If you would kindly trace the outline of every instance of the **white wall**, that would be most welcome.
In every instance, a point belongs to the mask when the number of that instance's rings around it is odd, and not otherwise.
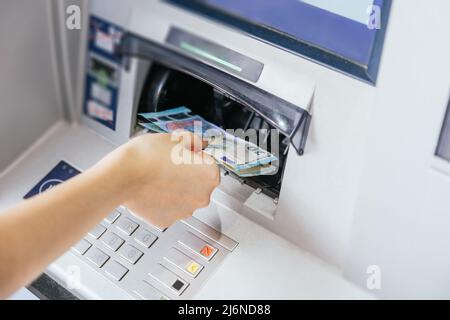
[[[383,297],[422,298],[450,298],[450,177],[433,169],[434,153],[450,92],[450,21],[448,17],[450,2],[446,0],[422,1],[395,1],[393,6],[389,34],[384,54],[383,66],[368,129],[369,134],[366,146],[364,166],[355,213],[350,250],[347,256],[346,274],[364,287],[367,276],[365,272],[368,265],[377,265],[381,268],[382,290],[378,293]]]
[[[56,44],[57,57],[58,71],[58,75],[61,80],[61,90],[63,93],[63,99],[62,103],[65,107],[63,110],[65,118],[71,121],[78,120],[80,116],[78,112],[83,100],[84,88],[82,79],[84,79],[84,54],[80,56],[80,52],[85,52],[86,40],[88,32],[88,15],[86,11],[88,0],[61,0],[59,1],[53,1],[51,6],[54,23],[54,36]],[[67,10],[72,5],[79,6],[81,15],[81,29],[70,29],[66,28]]]
[[[43,133],[52,123],[60,117],[59,98],[55,85],[56,81],[50,39],[48,1],[10,0],[2,0],[0,4],[0,143],[0,172]]]

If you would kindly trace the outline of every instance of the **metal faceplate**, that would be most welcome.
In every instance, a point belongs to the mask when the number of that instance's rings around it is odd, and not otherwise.
[[[220,265],[229,253],[237,246],[236,242],[221,234],[205,224],[194,218],[179,222],[164,231],[150,225],[133,215],[124,208],[117,208],[120,215],[110,223],[106,219],[72,249],[72,253],[87,263],[102,276],[108,278],[137,299],[151,300],[170,299],[191,299]]]

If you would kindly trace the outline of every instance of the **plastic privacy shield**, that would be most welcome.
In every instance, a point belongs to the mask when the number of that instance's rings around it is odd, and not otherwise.
[[[311,115],[304,109],[250,84],[247,82],[187,55],[176,49],[167,47],[147,39],[141,37],[132,33],[125,33],[120,51],[124,57],[135,57],[152,60],[168,67],[188,74],[205,82],[214,87],[228,97],[249,108],[258,114],[271,125],[289,138],[291,143],[299,155],[303,155],[310,123],[311,119]]]

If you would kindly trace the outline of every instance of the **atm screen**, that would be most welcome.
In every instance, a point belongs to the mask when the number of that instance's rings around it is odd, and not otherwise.
[[[171,2],[177,4],[238,28],[253,36],[319,62],[372,83],[375,83],[388,15],[391,0],[267,0],[167,0]]]
[[[349,19],[360,24],[367,25],[369,18],[368,8],[373,4],[373,0],[349,0],[341,1],[319,0],[249,0],[244,1],[240,0],[204,0],[208,4],[233,14],[238,15],[249,20],[277,30],[287,34],[295,38],[306,40],[312,43],[326,47],[339,53],[348,55],[351,58],[362,63],[367,61],[367,57],[364,57],[353,50],[347,45],[347,47],[335,45],[332,41],[332,32],[326,32],[324,37],[320,38],[312,29],[317,28],[317,24],[324,20],[325,16],[337,15],[343,18]],[[315,12],[314,16],[307,17],[306,13],[310,14]]]

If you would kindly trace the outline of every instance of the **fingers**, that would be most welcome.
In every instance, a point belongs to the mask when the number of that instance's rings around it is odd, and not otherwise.
[[[206,148],[208,146],[209,142],[206,140],[202,140],[202,150]]]
[[[209,155],[205,153],[202,153],[201,158],[202,156],[202,163],[206,165],[212,166],[216,166],[216,162],[214,158]]]

